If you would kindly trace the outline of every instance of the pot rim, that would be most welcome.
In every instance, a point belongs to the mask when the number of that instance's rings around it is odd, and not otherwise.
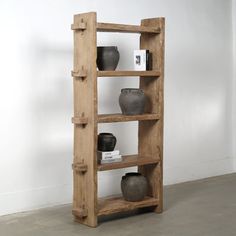
[[[133,91],[139,91],[143,93],[143,90],[138,88],[123,88],[122,87],[121,92],[126,91],[130,91],[128,90]]]
[[[97,49],[105,49],[103,48],[107,49],[111,49],[109,48],[113,49],[117,49],[117,46],[97,46]]]
[[[129,172],[124,175],[126,176],[142,176],[142,174],[137,172]]]
[[[114,136],[112,133],[104,132],[100,133],[97,135],[106,136]]]

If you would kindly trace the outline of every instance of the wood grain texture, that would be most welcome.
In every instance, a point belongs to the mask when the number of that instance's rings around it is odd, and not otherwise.
[[[107,215],[119,212],[128,211],[133,210],[139,208],[154,206],[156,206],[159,204],[159,200],[154,198],[148,197],[147,197],[143,200],[142,201],[134,202],[125,201],[122,197],[118,196],[114,196],[110,197],[104,198],[99,199],[98,204],[98,216],[105,215]]]
[[[81,68],[81,69],[75,72],[76,71],[71,71],[71,73],[72,77],[76,78],[80,78],[85,79],[87,75],[86,69],[85,71],[84,68]]]
[[[141,25],[148,27],[157,27],[161,29],[160,34],[152,35],[142,34],[140,38],[140,49],[148,49],[152,54],[153,58],[152,62],[152,66],[153,70],[157,70],[161,72],[161,74],[158,80],[152,80],[148,78],[144,79],[140,78],[140,88],[144,90],[145,93],[148,97],[148,103],[146,107],[146,112],[148,112],[160,114],[160,120],[157,122],[151,121],[147,122],[141,121],[139,123],[139,155],[146,156],[157,156],[158,151],[160,154],[160,162],[155,166],[143,166],[139,167],[139,171],[148,178],[150,186],[149,192],[149,196],[155,198],[159,198],[159,205],[153,210],[157,212],[162,212],[163,206],[163,114],[164,108],[163,106],[164,102],[163,98],[164,74],[164,18],[155,18],[153,19],[146,19],[142,20]]]
[[[87,217],[88,215],[88,211],[86,209],[76,208],[72,210],[72,214],[76,217],[80,219],[83,218]]]
[[[74,67],[72,72],[74,89],[74,118],[71,119],[74,124],[74,139],[73,182],[73,214],[77,222],[93,227],[97,227],[97,217],[101,215],[106,215],[118,212],[132,210],[137,208],[150,207],[156,212],[162,212],[163,204],[163,112],[164,96],[163,92],[164,82],[164,18],[145,19],[141,21],[141,26],[104,23],[97,23],[96,14],[95,12],[74,15],[74,21],[72,28],[74,31]],[[140,49],[148,49],[152,54],[152,71],[97,71],[96,61],[97,53],[97,32],[110,32],[141,33],[140,42]],[[128,116],[120,114],[97,114],[97,77],[125,77],[140,76],[140,85],[149,99],[145,108],[145,114],[132,116]],[[138,155],[133,155],[125,156],[122,162],[109,164],[97,165],[97,123],[125,122],[128,121],[139,121],[138,142]],[[148,178],[150,187],[148,195],[143,201],[137,202],[127,202],[121,197],[112,197],[97,200],[97,171],[102,171],[128,167],[138,166],[138,170]]]
[[[74,30],[74,66],[73,71],[77,72],[84,68],[83,70],[87,72],[86,80],[78,80],[75,76],[73,80],[74,90],[74,117],[87,117],[89,120],[79,120],[83,122],[88,122],[84,128],[82,125],[74,125],[74,164],[79,163],[84,163],[87,167],[87,171],[83,174],[73,171],[74,180],[73,209],[83,209],[87,212],[87,216],[79,218],[77,215],[75,220],[86,225],[93,227],[97,226],[97,217],[96,213],[97,209],[97,164],[96,159],[97,137],[97,81],[96,58],[97,51],[96,50],[96,13],[86,13],[84,14],[74,15],[74,24],[78,26],[81,22],[87,25],[85,30]]]
[[[72,123],[80,125],[84,125],[88,124],[89,119],[87,118],[89,117],[73,117],[72,119]]]
[[[147,77],[158,77],[160,76],[160,72],[156,70],[154,71],[97,71],[97,76],[100,77],[130,77],[138,76]]]
[[[141,120],[145,121],[148,120],[152,120],[157,121],[159,118],[159,114],[147,114],[149,113],[138,115],[124,115],[119,113],[117,114],[102,114],[98,115],[97,122],[99,123],[103,123],[120,122],[137,121]]]
[[[81,22],[74,24],[71,25],[71,30],[85,30],[87,26],[85,22],[81,21]]]
[[[160,29],[155,27],[150,27],[134,25],[117,24],[111,23],[97,23],[97,31],[100,32],[115,32],[132,33],[149,33],[156,34],[160,33]]]
[[[88,170],[88,166],[86,164],[82,163],[75,163],[73,164],[72,165],[72,169],[75,171],[84,173]]]
[[[157,164],[159,161],[159,157],[155,158],[151,157],[147,157],[136,155],[126,155],[128,156],[123,156],[123,161],[121,162],[114,163],[100,164],[98,165],[98,169],[99,171],[103,171],[117,169],[130,167],[135,166],[140,166],[153,164]]]

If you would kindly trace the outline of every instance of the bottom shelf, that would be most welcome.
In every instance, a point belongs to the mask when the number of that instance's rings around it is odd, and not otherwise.
[[[159,204],[159,200],[155,198],[149,197],[145,197],[145,199],[141,201],[135,202],[130,202],[126,201],[120,196],[114,196],[112,197],[106,198],[102,198],[98,200],[98,216],[105,215],[107,215],[124,211],[134,210],[134,209],[152,206],[156,206]]]

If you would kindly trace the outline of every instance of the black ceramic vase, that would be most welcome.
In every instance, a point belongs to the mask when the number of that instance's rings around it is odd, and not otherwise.
[[[105,47],[97,47],[97,66],[99,70],[115,70],[118,64],[119,58],[120,57],[119,52],[116,46],[109,46]]]
[[[148,183],[146,177],[142,176],[140,173],[130,172],[131,173],[126,173],[126,175],[122,177],[121,184],[121,188],[123,196],[126,201],[133,201],[131,202],[139,201],[143,200],[147,194],[148,188]]]
[[[113,151],[115,147],[116,143],[116,137],[111,133],[100,133],[98,136],[98,142],[97,149],[100,151],[106,152],[107,151]]]
[[[125,88],[121,90],[121,93],[119,99],[119,104],[123,115],[136,115],[144,113],[145,104],[146,98],[144,93],[143,90],[139,89],[131,88]]]

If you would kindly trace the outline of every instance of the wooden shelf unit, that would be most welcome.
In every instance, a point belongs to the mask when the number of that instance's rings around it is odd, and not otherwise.
[[[143,19],[140,25],[126,25],[97,22],[97,17],[95,12],[80,14],[74,16],[74,21],[71,27],[74,32],[74,67],[72,72],[74,92],[74,114],[72,121],[74,124],[74,156],[72,168],[73,168],[73,208],[72,212],[77,222],[93,227],[97,227],[97,220],[98,216],[111,214],[123,211],[152,206],[152,210],[161,214],[163,207],[163,109],[164,59],[164,18]],[[97,71],[96,61],[97,51],[97,32],[140,33],[140,49],[148,49],[152,54],[152,71]],[[129,116],[118,114],[97,114],[97,77],[131,77],[134,76],[139,76],[140,80],[140,87],[149,99],[145,107],[145,113],[141,115]],[[126,122],[129,121],[138,121],[138,154],[134,155],[124,156],[122,162],[102,165],[97,164],[97,123]],[[117,197],[112,196],[104,199],[99,199],[97,195],[97,172],[122,168],[130,167],[133,166],[138,166],[138,171],[148,178],[149,184],[148,195],[143,201],[137,202],[129,202],[124,200],[121,196]]]

